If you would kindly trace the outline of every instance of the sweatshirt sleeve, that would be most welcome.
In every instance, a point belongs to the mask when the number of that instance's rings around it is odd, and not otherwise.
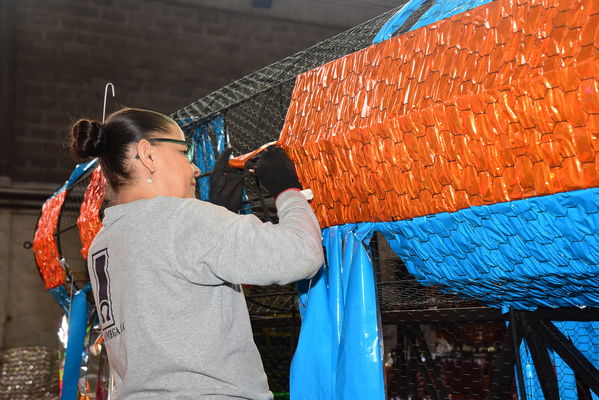
[[[179,272],[189,281],[200,284],[215,284],[219,281],[241,284],[267,285],[276,284],[284,284],[314,276],[324,262],[320,228],[317,219],[303,195],[296,191],[286,191],[277,198],[276,202],[279,224],[263,223],[255,215],[238,215],[214,204],[198,201],[190,201],[185,204],[176,218],[178,226],[175,231],[175,251],[179,256]]]

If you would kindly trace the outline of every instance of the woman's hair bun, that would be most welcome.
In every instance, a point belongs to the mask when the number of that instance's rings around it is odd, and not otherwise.
[[[94,120],[81,119],[74,124],[72,128],[72,142],[71,146],[73,151],[76,156],[82,159],[93,157],[99,157],[103,154],[105,146],[105,134],[103,125],[99,122]]]

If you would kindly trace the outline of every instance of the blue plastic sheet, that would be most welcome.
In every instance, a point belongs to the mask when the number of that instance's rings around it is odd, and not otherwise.
[[[368,247],[374,224],[349,224],[342,226],[328,228],[323,231],[323,241],[327,256],[326,265],[308,285],[309,290],[301,294],[300,301],[303,305],[302,324],[298,345],[291,367],[290,380],[291,399],[309,399],[314,400],[337,399],[385,399],[381,344],[381,333],[379,327],[374,275]]]
[[[463,12],[467,11],[484,4],[488,3],[493,0],[474,0],[466,1],[444,0],[437,0],[420,18],[409,30],[413,30],[442,20]],[[388,39],[400,28],[413,13],[426,2],[423,0],[412,0],[407,3],[382,27],[374,38],[373,43],[378,43]]]
[[[76,400],[78,392],[78,384],[84,347],[84,342],[87,326],[87,307],[86,294],[92,287],[88,284],[85,288],[79,291],[74,295],[70,312],[69,326],[67,346],[65,360],[61,400]]]

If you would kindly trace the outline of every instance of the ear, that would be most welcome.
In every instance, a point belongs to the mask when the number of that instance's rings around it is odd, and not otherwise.
[[[142,138],[136,145],[136,153],[139,159],[146,169],[151,173],[155,172],[156,168],[155,162],[156,160],[156,154],[155,147],[148,141]]]

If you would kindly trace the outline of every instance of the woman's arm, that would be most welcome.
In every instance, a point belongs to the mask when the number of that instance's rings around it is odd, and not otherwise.
[[[280,194],[276,201],[279,220],[279,224],[263,223],[254,215],[239,215],[229,212],[223,208],[199,201],[188,200],[177,217],[181,229],[177,230],[176,241],[181,257],[180,273],[187,279],[195,283],[214,284],[214,277],[226,282],[262,285],[283,284],[311,277],[318,271],[324,261],[321,240],[321,232],[317,219],[303,195],[297,191],[289,190]]]

